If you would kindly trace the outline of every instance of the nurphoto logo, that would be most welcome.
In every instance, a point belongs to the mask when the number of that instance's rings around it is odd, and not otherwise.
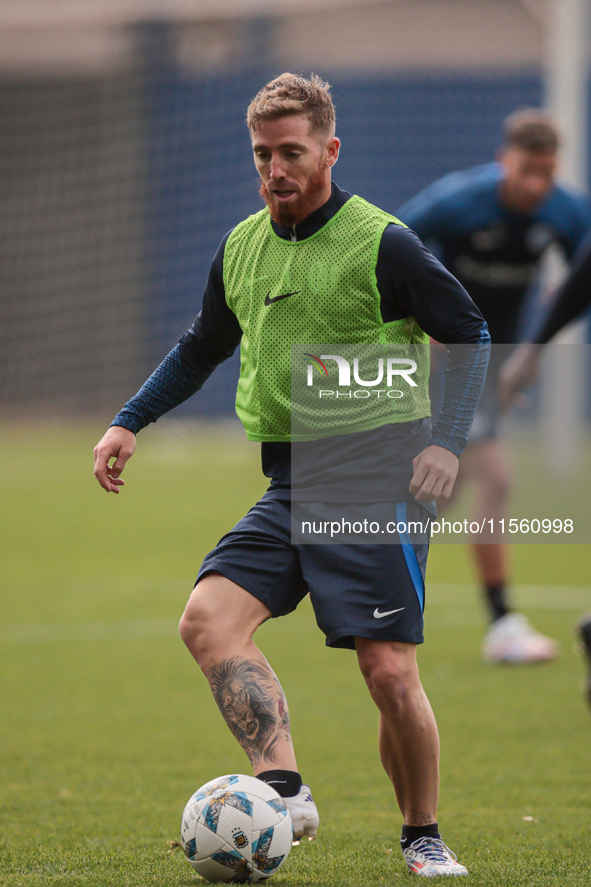
[[[333,389],[323,388],[318,389],[318,397],[347,397],[366,398],[384,395],[390,398],[398,399],[404,397],[404,391],[394,387],[395,383],[401,384],[401,380],[411,387],[417,387],[417,382],[411,377],[417,370],[417,362],[411,358],[379,357],[371,372],[375,373],[375,378],[361,378],[359,358],[355,357],[350,361],[341,355],[331,354],[316,355],[305,352],[303,354],[314,362],[307,365],[307,387],[314,387],[314,369],[330,381],[334,374],[335,366],[330,364],[331,374],[326,365],[326,361],[334,361],[338,374],[336,382],[338,387]],[[352,390],[351,375],[355,385],[360,386],[357,390]],[[364,373],[368,371],[366,359]],[[385,382],[386,387],[378,388]]]

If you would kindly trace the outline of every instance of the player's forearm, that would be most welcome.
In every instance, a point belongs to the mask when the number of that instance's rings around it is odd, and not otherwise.
[[[588,246],[587,250],[573,268],[567,279],[559,291],[556,300],[539,328],[532,337],[532,341],[541,344],[546,344],[563,328],[576,319],[591,305],[591,247]]]
[[[234,315],[224,305],[215,312],[210,305],[223,302],[223,290],[219,294],[209,280],[204,297],[204,307],[189,330],[182,336],[178,345],[171,351],[145,383],[137,394],[129,401],[115,418],[112,424],[121,426],[136,433],[185,401],[199,390],[218,365],[230,357],[240,342],[241,330]]]
[[[566,300],[561,300],[561,304],[557,304],[550,312],[543,322],[541,327],[532,337],[532,341],[538,344],[545,345],[565,327],[575,320],[589,305],[589,300],[585,299],[578,303],[573,303]]]
[[[150,423],[155,422],[163,415],[186,400],[199,390],[218,363],[204,361],[198,373],[194,364],[182,359],[181,346],[177,345],[167,356],[151,375],[138,392],[123,408],[117,415],[111,424],[124,427],[136,434]]]
[[[448,367],[446,371],[444,400],[439,417],[433,429],[431,443],[445,448],[459,457],[467,443],[469,433],[483,388],[490,352],[490,337],[485,324],[479,342],[472,345],[449,345]]]

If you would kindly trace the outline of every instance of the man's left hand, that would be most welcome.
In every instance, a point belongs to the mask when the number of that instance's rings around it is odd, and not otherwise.
[[[436,445],[430,445],[413,459],[413,467],[414,471],[409,490],[416,500],[420,502],[432,502],[441,498],[446,499],[450,497],[459,467],[459,459],[451,451]]]

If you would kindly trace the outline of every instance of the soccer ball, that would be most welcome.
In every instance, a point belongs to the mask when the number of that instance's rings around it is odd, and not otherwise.
[[[288,856],[291,849],[293,834],[291,818],[285,802],[272,787],[249,775],[226,775],[210,781],[197,790],[186,805],[181,821],[181,843],[189,862],[200,875],[213,882],[253,883],[268,878],[277,872]]]

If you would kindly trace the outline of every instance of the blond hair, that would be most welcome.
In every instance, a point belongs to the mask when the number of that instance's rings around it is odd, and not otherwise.
[[[258,129],[261,123],[266,120],[272,120],[285,115],[296,114],[308,115],[313,131],[329,138],[334,136],[336,117],[329,84],[314,74],[308,79],[286,72],[266,84],[253,99],[248,107],[246,121],[251,134]]]

